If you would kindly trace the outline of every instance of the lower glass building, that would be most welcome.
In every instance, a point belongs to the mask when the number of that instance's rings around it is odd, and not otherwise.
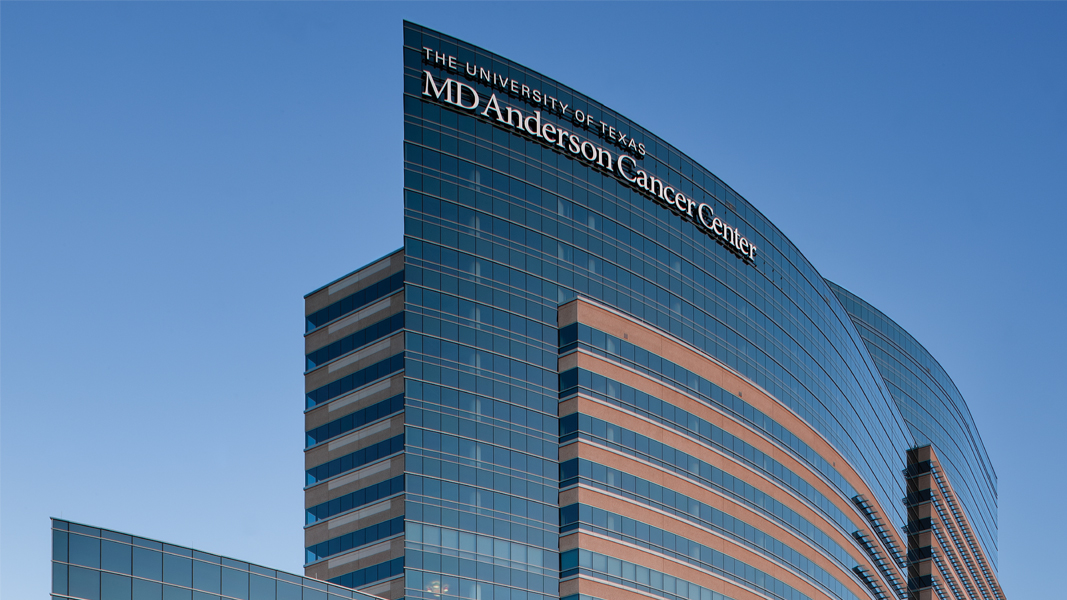
[[[507,600],[587,599],[780,600],[915,598],[1004,600],[997,578],[997,479],[963,398],[933,357],[903,329],[865,301],[824,279],[782,232],[745,199],[685,154],[605,105],[507,59],[420,26],[404,24],[404,247],[306,296],[306,575],[388,598]],[[663,109],[688,99],[665,96]]]
[[[58,519],[52,519],[52,600],[381,600],[364,593],[296,575],[184,547]]]

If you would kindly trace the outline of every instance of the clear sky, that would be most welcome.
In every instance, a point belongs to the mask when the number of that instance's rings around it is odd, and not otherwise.
[[[1011,599],[1062,597],[1067,400],[1064,386],[1067,290],[1064,185],[1067,167],[1067,3],[655,4],[3,3],[0,9],[0,201],[2,205],[2,456],[0,594],[6,600],[46,597],[49,586],[49,515],[99,525],[299,572],[302,564],[302,295],[402,245],[401,19],[406,18],[500,53],[596,98],[673,143],[729,183],[782,229],[824,276],[854,291],[903,325],[937,357],[965,395],[999,476],[1000,579]]]

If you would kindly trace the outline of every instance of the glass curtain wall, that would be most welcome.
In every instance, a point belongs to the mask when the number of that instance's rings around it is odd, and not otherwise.
[[[801,416],[845,455],[876,495],[887,522],[904,523],[902,468],[912,438],[850,318],[815,269],[766,218],[720,180],[679,151],[603,105],[533,71],[471,45],[412,24],[404,24],[405,240],[407,284],[408,520],[428,536],[408,532],[407,595],[417,597],[507,598],[536,600],[557,595],[557,306],[582,295],[627,313],[706,352],[755,383]],[[618,154],[628,153],[639,168],[710,208],[759,247],[757,258],[751,262],[610,173],[511,125],[460,107],[473,101],[470,91],[437,88],[437,100],[427,97],[425,71],[441,86],[449,77],[475,91],[484,104],[491,97]],[[685,98],[671,97],[659,109],[677,110]],[[635,145],[619,146],[620,131]]]

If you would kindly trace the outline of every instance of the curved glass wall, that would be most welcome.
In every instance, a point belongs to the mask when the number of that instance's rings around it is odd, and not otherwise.
[[[917,445],[932,444],[936,449],[994,568],[997,564],[997,477],[966,402],[949,376],[933,356],[905,330],[872,305],[836,284],[830,283],[830,287],[839,298],[856,325],[910,429]]]
[[[555,430],[556,306],[582,295],[619,309],[704,351],[752,381],[800,415],[841,452],[871,488],[889,523],[904,523],[902,468],[912,438],[851,320],[819,274],[787,238],[746,200],[683,153],[605,106],[535,72],[464,42],[406,23],[404,56],[405,168],[405,243],[408,322],[407,378],[471,395],[468,408],[447,406],[436,396],[409,401],[408,412],[431,430],[445,428],[449,416],[478,420],[478,438],[526,450],[520,467],[481,458],[473,462],[523,481],[526,492],[555,465],[557,447],[539,435]],[[555,552],[556,540],[542,532],[556,526],[556,492],[545,489],[534,494],[547,504],[540,524],[513,523],[510,528],[545,552]],[[640,170],[694,201],[685,211],[671,210],[626,181]],[[703,204],[757,248],[746,254],[698,226],[701,214],[689,215],[696,203]],[[448,571],[447,562],[424,560],[459,587],[514,584],[491,577],[468,579]],[[431,595],[445,580],[421,574],[411,596]],[[464,457],[409,444],[408,451],[463,465]],[[579,149],[555,146],[542,136],[520,133],[519,122],[526,131],[551,131],[557,143],[566,131]],[[487,477],[472,484],[499,494],[515,494],[509,482]],[[603,150],[613,157],[627,155],[625,178],[604,167]],[[478,514],[478,507],[459,502],[443,520]],[[539,582],[515,587],[516,593],[554,595]],[[409,496],[409,505],[443,506],[441,499]],[[486,108],[491,97],[500,101],[495,114]],[[515,414],[526,428],[515,431]]]

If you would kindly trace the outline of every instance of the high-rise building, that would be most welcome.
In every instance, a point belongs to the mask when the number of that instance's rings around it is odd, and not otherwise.
[[[519,64],[435,31],[404,24],[404,247],[306,296],[306,574],[389,598],[510,600],[659,598],[681,600],[929,598],[1004,600],[997,578],[996,477],[965,403],[943,368],[909,334],[866,302],[824,280],[798,249],[748,201],[679,150],[606,106]],[[664,90],[662,111],[686,101]]]

